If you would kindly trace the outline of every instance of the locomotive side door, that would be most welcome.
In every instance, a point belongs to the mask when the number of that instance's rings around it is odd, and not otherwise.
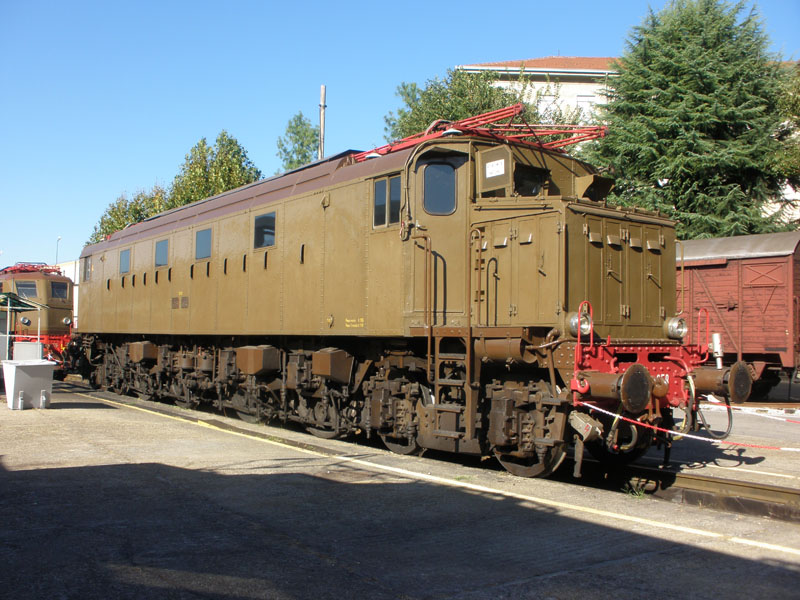
[[[465,324],[465,292],[466,246],[468,201],[468,179],[466,171],[466,155],[452,152],[444,153],[432,151],[423,155],[416,163],[414,169],[415,206],[414,225],[411,235],[414,244],[413,261],[413,324],[419,326],[424,325],[425,307],[429,306],[431,313],[431,326],[461,326]],[[426,242],[431,252],[426,285]]]

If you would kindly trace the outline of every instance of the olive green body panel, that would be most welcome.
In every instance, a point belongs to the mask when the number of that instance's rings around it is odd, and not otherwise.
[[[70,325],[63,322],[65,318],[73,319],[73,283],[68,277],[52,273],[30,272],[0,274],[0,292],[10,292],[48,307],[40,310],[12,312],[11,327],[18,335],[34,335],[38,333],[50,335],[68,335],[71,331]],[[0,313],[0,331],[5,334],[7,314],[4,308]],[[23,325],[21,321],[24,317],[31,320],[30,325]]]
[[[436,142],[361,163],[335,158],[160,215],[112,235],[109,240],[83,249],[81,332],[185,335],[410,336],[412,329],[428,325],[454,327],[563,327],[567,313],[576,311],[584,300],[591,302],[597,333],[603,337],[661,339],[664,319],[674,314],[674,229],[672,223],[654,215],[605,208],[600,201],[609,188],[590,166],[560,153],[464,138]],[[379,180],[399,182],[401,211],[379,223],[376,200]],[[258,218],[274,214],[274,229],[268,232],[269,242],[260,244]],[[196,258],[201,243],[197,233],[210,229],[209,257]],[[438,200],[431,190],[448,176],[447,192]],[[158,243],[166,243],[165,264],[155,265]],[[120,273],[122,252],[129,252],[130,271]]]

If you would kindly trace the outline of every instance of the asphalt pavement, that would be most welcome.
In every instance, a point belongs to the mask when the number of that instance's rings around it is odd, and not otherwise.
[[[0,580],[5,598],[207,598],[211,599],[392,598],[412,599],[481,598],[629,598],[655,595],[659,598],[796,598],[800,575],[800,525],[657,501],[635,493],[592,489],[560,481],[519,479],[480,461],[457,461],[392,455],[373,444],[321,440],[291,429],[251,425],[213,413],[197,413],[109,395],[94,398],[78,385],[57,385],[50,410],[0,411]]]

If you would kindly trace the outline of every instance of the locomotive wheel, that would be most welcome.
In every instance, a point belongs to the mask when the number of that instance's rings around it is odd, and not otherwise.
[[[563,461],[566,455],[566,451],[563,445],[559,445],[548,448],[545,454],[544,459],[540,461],[538,455],[530,457],[522,458],[501,452],[496,449],[494,451],[495,456],[505,470],[515,476],[531,478],[534,477],[545,477],[553,473]]]
[[[247,402],[244,393],[240,391],[236,391],[231,399],[231,403],[236,407],[241,407],[241,409],[235,407],[234,411],[241,421],[251,424],[257,424],[264,421],[259,413],[254,414],[243,409],[247,408]]]
[[[416,439],[410,440],[407,438],[401,438],[391,437],[384,434],[380,434],[380,437],[387,449],[394,453],[402,455],[419,455],[423,449],[417,444]]]
[[[188,409],[192,409],[196,408],[199,404],[199,402],[191,391],[185,390],[181,397],[174,397],[174,402],[178,407]]]
[[[251,424],[258,424],[262,422],[262,418],[258,415],[254,415],[250,413],[242,411],[236,410],[236,415],[237,413],[238,418],[244,422]]]
[[[338,431],[331,429],[314,427],[310,426],[306,426],[306,430],[311,434],[319,438],[324,439],[333,439],[339,437],[340,433]]]

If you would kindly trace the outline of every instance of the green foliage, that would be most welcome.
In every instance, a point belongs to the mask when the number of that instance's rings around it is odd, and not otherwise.
[[[775,170],[780,174],[785,174],[788,182],[795,190],[800,189],[800,63],[795,63],[789,70],[789,74],[786,86],[780,100],[780,109],[784,120],[779,129],[777,136],[782,145],[782,151],[776,157]]]
[[[152,215],[162,211],[166,207],[167,193],[162,187],[156,185],[150,191],[139,191],[132,199],[123,194],[115,201],[109,205],[94,228],[88,243],[98,243],[116,231],[120,230],[130,224],[140,222]]]
[[[157,185],[149,191],[141,191],[130,199],[124,194],[108,206],[93,230],[88,243],[96,243],[128,225],[139,222],[160,212],[212,196],[256,181],[261,178],[261,173],[250,161],[245,150],[236,139],[223,130],[219,134],[213,147],[208,146],[206,139],[202,138],[189,152],[169,191]]]
[[[281,169],[276,174],[294,169],[307,164],[316,159],[318,148],[320,131],[318,126],[312,126],[311,122],[299,112],[289,120],[284,137],[279,137],[277,141],[278,150],[277,155],[281,160]]]
[[[634,29],[618,66],[620,75],[610,81],[609,101],[599,117],[609,125],[609,135],[587,151],[590,162],[608,165],[610,174],[616,178],[616,202],[658,210],[677,220],[680,238],[724,236],[775,231],[786,227],[779,215],[765,216],[764,206],[778,196],[785,176],[776,165],[775,157],[782,149],[776,135],[782,119],[778,103],[785,85],[785,74],[775,56],[768,54],[768,40],[754,11],[743,15],[744,3],[730,5],[719,0],[675,0],[659,13],[650,12],[642,25]]]
[[[525,120],[530,123],[576,123],[580,118],[580,109],[564,110],[558,104],[559,85],[555,83],[536,89],[520,72],[520,85],[510,88],[498,86],[498,75],[492,72],[470,73],[458,69],[449,71],[443,80],[436,78],[427,81],[425,87],[421,88],[415,83],[400,83],[395,94],[401,99],[402,107],[395,113],[391,112],[384,118],[387,141],[397,140],[424,131],[435,121],[440,119],[454,121],[506,107],[521,102],[526,102]]]
[[[223,130],[219,134],[213,147],[209,147],[205,138],[201,139],[186,156],[180,171],[174,180],[168,203],[168,208],[173,208],[203,199],[256,181],[261,178],[261,173],[250,161],[245,150],[236,139]]]

